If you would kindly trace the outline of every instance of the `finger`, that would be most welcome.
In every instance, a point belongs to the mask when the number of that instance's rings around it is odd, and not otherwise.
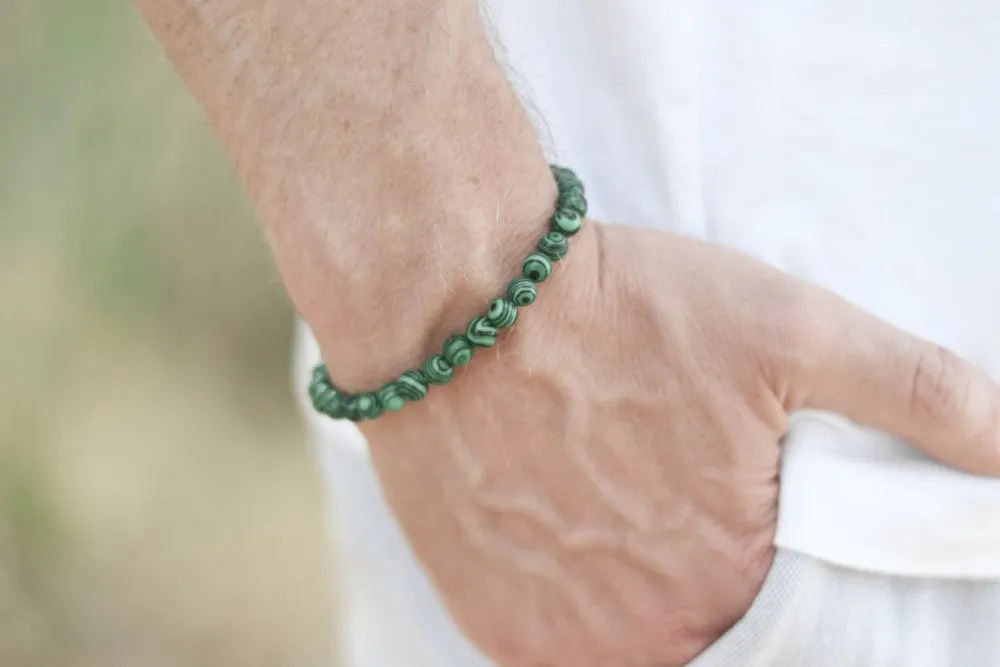
[[[974,473],[1000,475],[1000,387],[980,369],[946,349],[905,332],[853,306],[830,292],[817,289],[807,337],[789,382],[790,397],[802,407],[829,410],[904,438],[931,456],[949,464]]]

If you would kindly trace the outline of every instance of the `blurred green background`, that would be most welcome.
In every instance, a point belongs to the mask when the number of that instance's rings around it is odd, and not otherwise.
[[[222,666],[328,666],[331,652],[328,588],[319,484],[290,394],[289,357],[293,319],[261,233],[199,110],[184,90],[129,3],[119,0],[0,0],[0,665],[13,667]]]

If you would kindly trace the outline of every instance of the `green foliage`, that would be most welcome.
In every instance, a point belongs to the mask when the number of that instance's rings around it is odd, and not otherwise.
[[[123,477],[157,471],[154,463],[121,463],[118,441],[140,451],[154,440],[179,451],[178,469],[206,465],[204,455],[214,444],[197,441],[197,434],[249,443],[254,429],[227,436],[228,422],[240,428],[244,415],[262,430],[286,434],[296,418],[287,388],[292,316],[261,233],[209,127],[128,3],[117,0],[15,0],[0,5],[0,516],[0,664],[54,665],[53,646],[74,636],[64,625],[97,623],[92,599],[81,605],[76,596],[108,595],[98,603],[113,611],[121,605],[112,596],[133,593],[98,589],[84,575],[88,568],[118,570],[113,544],[145,526],[126,523],[119,537],[97,519],[110,509],[79,493],[109,493],[106,481],[97,484],[73,467],[73,453],[81,448],[101,458],[93,471],[109,470],[124,503],[140,502],[139,494],[156,482]],[[141,433],[142,423],[165,410],[185,441]],[[199,401],[154,394],[159,386],[198,388]],[[129,396],[128,382],[138,382],[145,394],[126,406],[118,396]],[[128,373],[134,357],[150,364],[138,381]],[[227,462],[219,474],[265,474]],[[234,411],[215,422],[197,422],[226,408]],[[80,434],[81,424],[95,422],[89,436]],[[84,567],[80,558],[107,553]],[[128,562],[138,572],[156,565]],[[86,483],[66,484],[81,475]],[[197,410],[208,400],[216,407]],[[78,525],[91,512],[86,529]]]

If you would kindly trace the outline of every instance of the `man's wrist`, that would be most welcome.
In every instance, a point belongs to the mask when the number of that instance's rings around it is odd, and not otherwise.
[[[326,282],[323,276],[309,282],[315,300],[298,306],[320,344],[326,362],[336,383],[347,391],[368,390],[422,362],[430,353],[438,352],[447,337],[463,331],[471,318],[484,313],[493,299],[503,295],[510,281],[520,274],[524,257],[537,245],[555,205],[555,188],[546,168],[537,181],[538,190],[547,194],[533,195],[503,217],[487,216],[481,211],[456,211],[452,221],[465,220],[466,231],[459,234],[427,228],[427,243],[411,247],[377,271],[365,271],[375,278],[352,295],[342,293],[343,280]],[[533,199],[538,205],[526,206]]]
[[[480,21],[476,0],[389,0],[375,4],[353,0],[139,0],[147,17],[221,136],[267,230],[286,287],[300,313],[312,327],[338,380],[351,390],[398,372],[400,363],[417,362],[439,328],[468,317],[513,276],[524,253],[536,242],[555,201],[555,188],[533,127],[495,58]]]

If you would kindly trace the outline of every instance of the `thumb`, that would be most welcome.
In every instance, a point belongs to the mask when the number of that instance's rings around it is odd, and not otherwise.
[[[1000,387],[981,370],[945,348],[909,334],[853,306],[831,292],[817,288],[813,304],[819,308],[812,315],[808,340],[801,341],[806,348],[792,365],[788,396],[791,408],[811,408],[835,411],[849,418],[904,438],[931,456],[953,466],[977,474],[1000,475]]]

